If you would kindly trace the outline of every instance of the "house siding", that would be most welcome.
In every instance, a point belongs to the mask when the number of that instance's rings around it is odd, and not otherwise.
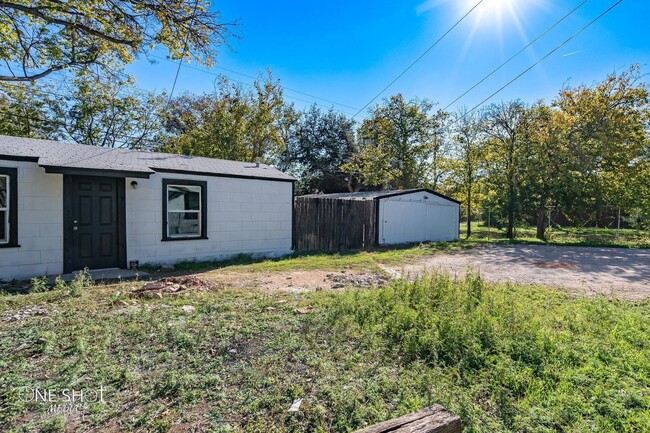
[[[22,279],[51,274],[60,274],[63,270],[63,187],[62,174],[46,174],[43,168],[32,162],[21,162],[0,160],[0,167],[17,168],[18,208],[18,243],[21,247],[0,248],[0,280],[8,281],[14,279]]]
[[[137,260],[142,264],[171,264],[183,261],[197,261],[222,260],[241,253],[259,257],[276,257],[291,253],[292,187],[290,182],[166,173],[156,173],[148,179],[126,179],[127,261]],[[207,239],[162,241],[162,179],[174,179],[207,181]],[[137,182],[137,189],[131,186],[132,180]]]
[[[148,179],[126,178],[126,218],[127,260],[137,260],[142,264],[168,264],[183,261],[221,260],[242,253],[258,257],[277,257],[291,253],[292,207],[292,182],[225,177],[163,173],[155,173]],[[46,173],[37,163],[31,162],[0,160],[0,167],[17,168],[18,208],[18,247],[0,248],[0,281],[31,278],[37,276],[62,274],[63,270],[63,175]],[[162,241],[162,178],[207,181],[207,239]],[[132,180],[138,183],[136,190],[131,185]]]

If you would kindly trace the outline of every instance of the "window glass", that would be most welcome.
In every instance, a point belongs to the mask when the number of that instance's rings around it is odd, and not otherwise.
[[[8,208],[8,176],[0,176],[0,243],[7,243],[8,241],[9,230],[8,229],[8,219],[9,215]]]
[[[8,216],[8,212],[5,210],[0,210],[0,243],[6,243],[8,240],[8,222],[7,220]]]
[[[188,186],[168,185],[168,210],[200,210],[200,198],[201,186]]]
[[[201,234],[201,186],[191,185],[167,185],[167,211],[168,237],[198,236]]]
[[[169,231],[169,236],[188,235],[200,235],[199,213],[179,212],[170,212],[168,217]]]
[[[0,176],[0,209],[6,209],[7,207],[7,201],[8,181],[8,177],[6,176]]]

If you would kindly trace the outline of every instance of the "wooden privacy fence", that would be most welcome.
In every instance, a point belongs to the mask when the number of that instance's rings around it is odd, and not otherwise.
[[[294,202],[294,248],[298,250],[309,250],[340,251],[371,248],[376,244],[376,202],[372,200],[343,200],[309,197],[297,197]]]

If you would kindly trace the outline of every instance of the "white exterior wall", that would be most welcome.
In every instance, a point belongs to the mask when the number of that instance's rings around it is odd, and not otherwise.
[[[9,281],[13,279],[26,279],[37,276],[60,274],[63,270],[63,177],[59,174],[46,174],[43,168],[32,162],[20,162],[0,160],[0,167],[17,168],[18,216],[18,243],[21,247],[9,248],[0,248],[0,280]]]
[[[427,192],[423,191],[379,199],[379,244],[394,244],[430,241],[451,241],[459,239],[459,223],[460,205],[454,202]]]
[[[126,179],[127,260],[139,260],[140,264],[149,263],[171,263],[190,260],[220,260],[242,253],[260,257],[275,257],[291,253],[292,235],[292,183],[284,182],[221,177],[156,173],[149,179]],[[0,167],[18,168],[18,247],[0,248],[0,282],[15,279],[27,279],[37,276],[62,274],[63,270],[63,176],[59,174],[47,174],[37,163],[0,160]],[[162,178],[207,181],[207,239],[162,241]],[[136,190],[130,184],[135,180],[138,184]]]
[[[292,184],[288,182],[166,173],[156,173],[148,179],[126,179],[127,261],[139,260],[140,264],[170,264],[188,260],[204,261],[225,259],[241,253],[250,254],[256,257],[274,257],[291,254],[292,238]],[[162,178],[207,181],[207,239],[162,241]],[[131,185],[132,180],[138,183],[136,190]]]

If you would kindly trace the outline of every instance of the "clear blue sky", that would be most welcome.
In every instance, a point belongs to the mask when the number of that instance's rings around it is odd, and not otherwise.
[[[356,108],[363,106],[423,52],[479,0],[424,0],[324,1],[318,2],[296,1],[263,2],[248,0],[215,1],[214,8],[221,11],[223,20],[239,20],[237,32],[242,38],[231,40],[232,49],[223,49],[210,73],[221,73],[250,84],[251,79],[220,68],[254,76],[269,67],[284,86]],[[428,98],[444,107],[480,79],[578,5],[583,0],[485,0],[483,4],[381,97],[400,92],[408,98]],[[530,102],[540,98],[551,99],[564,84],[576,85],[601,80],[608,74],[632,64],[644,64],[644,72],[650,73],[650,0],[625,0],[611,12],[491,101],[520,98]],[[453,106],[473,106],[539,59],[613,4],[615,0],[590,0],[578,11],[511,63]],[[165,60],[153,64],[140,59],[128,69],[136,78],[139,86],[158,91],[171,88],[177,65]],[[174,92],[212,92],[215,76],[183,66]],[[300,108],[314,101],[327,108],[333,104],[287,90],[285,94],[308,102],[288,98]],[[352,115],[356,110],[336,104],[337,109]],[[205,68],[194,63],[190,67]]]

